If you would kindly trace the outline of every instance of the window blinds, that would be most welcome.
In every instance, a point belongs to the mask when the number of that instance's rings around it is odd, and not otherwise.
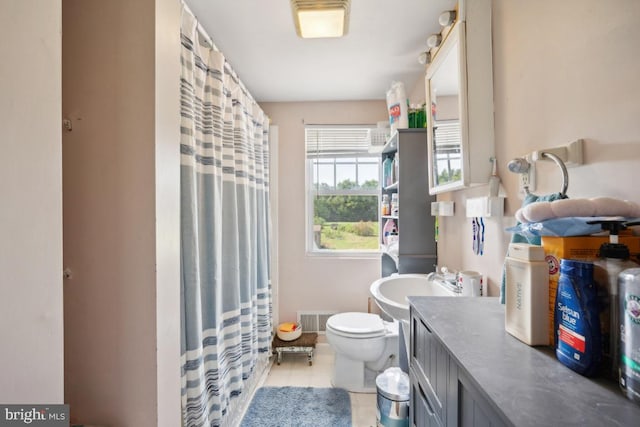
[[[314,126],[307,126],[305,129],[306,150],[307,158],[348,156],[353,157],[359,155],[367,154],[371,144],[371,134],[373,127],[359,126],[325,126],[318,125]]]

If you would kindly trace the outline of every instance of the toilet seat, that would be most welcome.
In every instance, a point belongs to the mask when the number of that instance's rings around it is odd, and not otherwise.
[[[383,336],[388,332],[384,322],[378,315],[369,313],[347,312],[337,314],[330,317],[327,321],[326,327],[338,335],[355,338],[373,338]]]

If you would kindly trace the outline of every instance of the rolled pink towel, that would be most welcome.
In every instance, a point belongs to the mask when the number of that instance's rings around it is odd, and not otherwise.
[[[631,205],[623,200],[607,197],[599,197],[590,199],[593,204],[594,204],[595,208],[594,216],[630,216],[632,212]]]
[[[525,222],[538,222],[556,217],[551,208],[551,202],[543,201],[541,202],[535,202],[528,205],[523,208],[522,216],[528,221]]]
[[[551,202],[551,208],[555,216],[559,218],[568,217],[587,217],[594,216],[595,210],[595,205],[590,199],[562,199]]]

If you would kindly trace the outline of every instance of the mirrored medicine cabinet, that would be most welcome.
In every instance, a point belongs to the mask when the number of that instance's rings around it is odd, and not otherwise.
[[[429,193],[435,194],[487,183],[491,172],[491,159],[494,155],[493,93],[490,16],[490,3],[482,0],[478,2],[464,2],[474,5],[474,9],[467,8],[462,15],[466,20],[458,20],[448,32],[427,70],[425,84],[426,89],[429,163]]]

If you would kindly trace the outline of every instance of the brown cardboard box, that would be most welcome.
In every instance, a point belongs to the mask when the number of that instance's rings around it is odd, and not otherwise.
[[[545,253],[545,259],[549,266],[549,318],[550,326],[549,345],[554,345],[554,313],[556,293],[558,284],[560,263],[560,259],[572,259],[590,261],[597,259],[600,246],[604,243],[608,243],[610,238],[607,234],[602,236],[553,237],[542,237],[542,243]],[[640,253],[640,236],[633,236],[630,231],[620,232],[619,243],[625,244],[629,249],[632,255]]]

